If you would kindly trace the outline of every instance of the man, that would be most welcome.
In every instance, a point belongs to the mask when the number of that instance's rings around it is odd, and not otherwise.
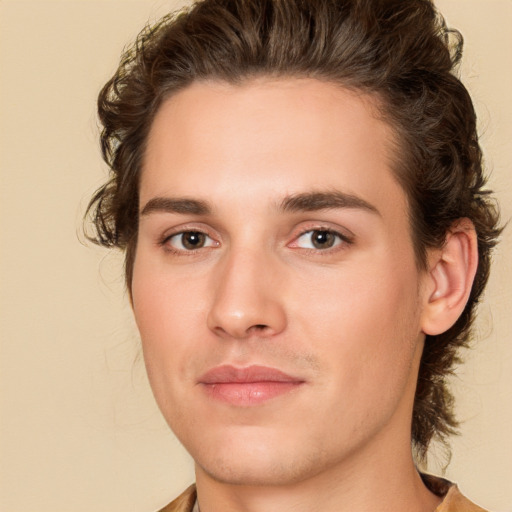
[[[197,484],[162,510],[241,511],[479,511],[452,484],[416,470],[434,436],[443,440],[457,428],[446,378],[468,336],[476,304],[488,278],[490,251],[499,233],[498,216],[485,190],[472,101],[453,71],[461,55],[461,37],[447,29],[429,0],[206,0],[177,16],[170,16],[143,32],[99,97],[103,153],[113,173],[91,202],[99,243],[126,249],[126,277],[152,388],[163,415],[195,461]]]

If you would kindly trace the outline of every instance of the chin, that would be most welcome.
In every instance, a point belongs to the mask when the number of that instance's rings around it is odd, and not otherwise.
[[[223,484],[242,486],[281,486],[292,485],[299,482],[309,476],[309,471],[304,471],[305,468],[300,468],[289,463],[285,465],[278,461],[254,461],[249,457],[245,457],[237,462],[220,460],[204,466],[198,464],[201,470],[211,478]]]
[[[327,464],[321,454],[322,450],[311,450],[311,454],[297,448],[303,443],[287,443],[282,441],[277,443],[249,440],[234,442],[232,437],[231,442],[227,442],[222,449],[218,444],[213,450],[201,451],[195,459],[198,469],[216,481],[226,484],[244,486],[283,486],[292,485],[311,477],[320,471]]]

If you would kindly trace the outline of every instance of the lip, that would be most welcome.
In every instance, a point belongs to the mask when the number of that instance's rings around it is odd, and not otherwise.
[[[209,370],[199,379],[199,383],[203,388],[208,396],[216,400],[237,406],[249,406],[261,404],[267,401],[295,390],[304,384],[304,380],[287,374],[275,368],[256,365],[240,368],[229,365],[223,365]]]

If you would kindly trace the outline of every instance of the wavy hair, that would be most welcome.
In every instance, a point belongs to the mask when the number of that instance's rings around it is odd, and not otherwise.
[[[455,325],[441,335],[427,337],[420,367],[412,420],[412,442],[418,457],[422,460],[433,437],[445,442],[448,435],[456,432],[457,423],[447,379],[457,362],[460,347],[467,346],[476,306],[489,276],[490,254],[500,232],[498,210],[485,184],[474,109],[468,92],[457,76],[456,69],[462,54],[463,39],[459,32],[448,28],[430,0],[202,0],[187,9],[169,15],[140,33],[135,43],[124,52],[118,70],[101,91],[98,102],[103,157],[110,170],[109,179],[92,198],[86,214],[95,227],[90,239],[103,246],[120,248],[126,251],[126,283],[130,291],[138,225],[138,189],[145,144],[154,116],[165,99],[195,81],[214,79],[236,84],[257,76],[314,78],[373,95],[380,105],[379,113],[395,131],[397,148],[394,171],[409,200],[411,230],[419,267],[426,267],[426,248],[441,247],[452,222],[466,216],[475,224],[478,240],[479,264],[468,303]]]

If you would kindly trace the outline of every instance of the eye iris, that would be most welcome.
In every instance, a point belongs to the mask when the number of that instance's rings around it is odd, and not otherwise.
[[[183,246],[187,249],[194,249],[199,248],[203,246],[205,242],[205,234],[198,232],[188,232],[183,234],[182,240]]]
[[[312,234],[312,243],[315,248],[322,249],[329,248],[333,246],[335,241],[335,235],[328,231],[314,231]]]

